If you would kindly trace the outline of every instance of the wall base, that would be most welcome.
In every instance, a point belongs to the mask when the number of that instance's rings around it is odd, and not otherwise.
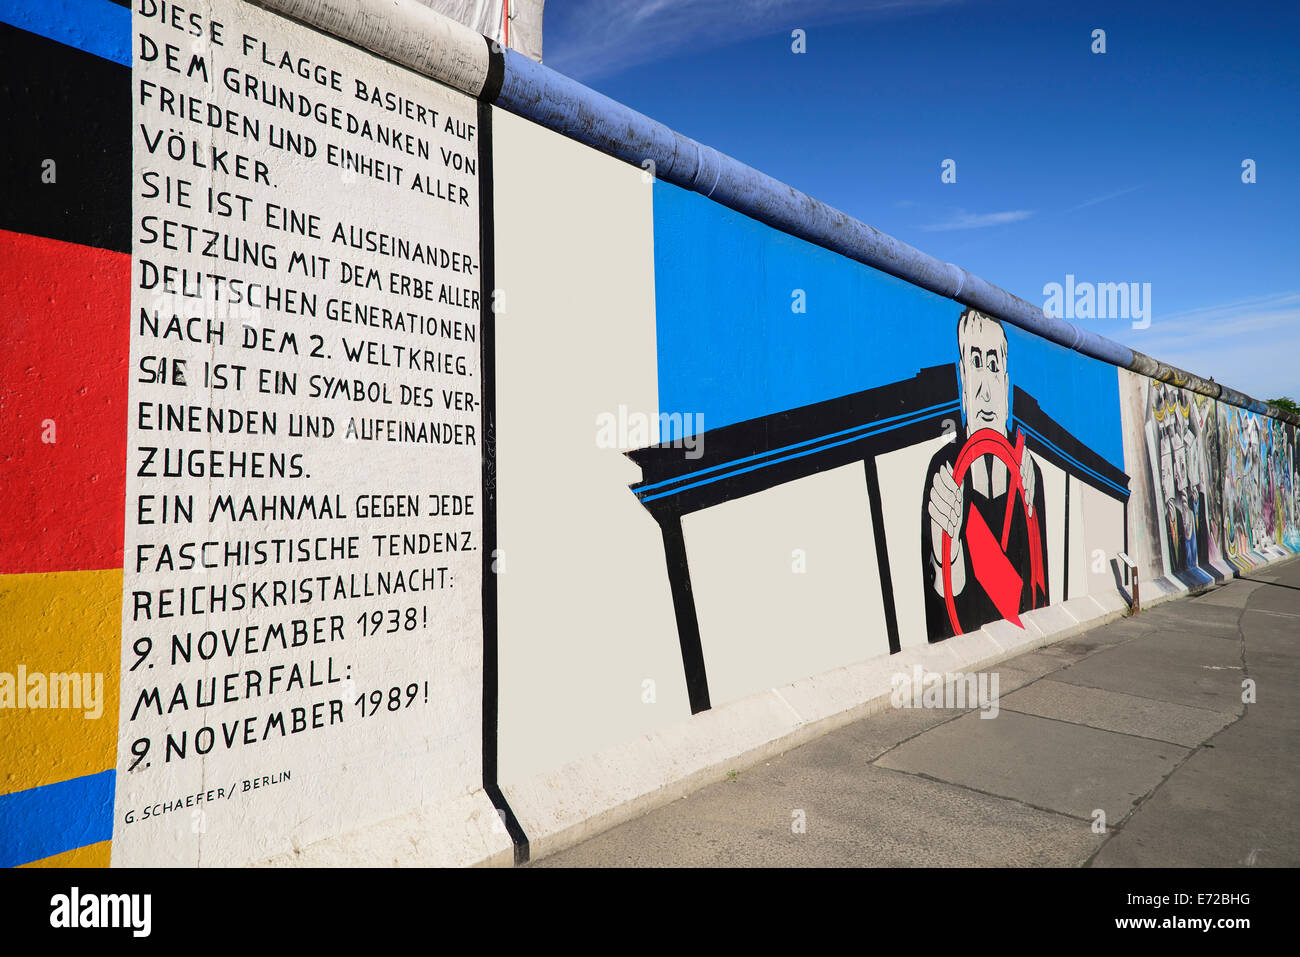
[[[911,674],[917,665],[925,672],[973,672],[1125,616],[1128,606],[1117,596],[1111,599],[1078,598],[1022,616],[1023,630],[1005,621],[995,622],[977,632],[841,668],[719,706],[669,728],[605,750],[552,771],[502,788],[529,838],[532,860],[554,853],[726,777],[729,771],[741,770],[807,742],[837,728],[891,707],[894,675]]]
[[[624,743],[501,789],[530,839],[531,860],[553,854],[742,770],[817,738],[837,728],[890,708],[894,676],[914,672],[975,672],[1126,616],[1129,607],[1119,595],[1083,596],[1022,615],[1023,629],[1004,621],[993,622],[978,631],[935,644],[833,670],[722,705],[658,732]],[[487,795],[480,789],[452,802],[433,806],[259,862],[259,866],[512,866],[514,850]],[[1171,587],[1152,595],[1144,591],[1144,609],[1191,593]]]
[[[513,845],[492,803],[481,788],[451,801],[425,807],[379,823],[265,859],[254,866],[279,867],[431,867],[510,866],[514,862]]]

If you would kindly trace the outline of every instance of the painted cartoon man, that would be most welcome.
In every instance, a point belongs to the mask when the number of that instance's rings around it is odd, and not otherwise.
[[[1179,503],[1175,461],[1175,433],[1170,429],[1161,427],[1159,442],[1159,464],[1164,524],[1164,549],[1169,553],[1171,569],[1176,573],[1181,572],[1186,566],[1187,555],[1184,546],[1184,517]]]
[[[1187,557],[1187,570],[1203,583],[1214,581],[1213,576],[1204,570],[1209,564],[1209,540],[1207,507],[1201,478],[1200,451],[1197,439],[1191,428],[1190,416],[1183,412],[1177,421],[1182,427],[1180,441],[1181,449],[1176,449],[1176,455],[1180,461],[1179,473],[1176,477],[1180,480],[1179,496],[1184,518],[1184,550]]]
[[[1204,526],[1205,508],[1203,496],[1193,479],[1195,473],[1196,451],[1191,433],[1180,428],[1181,419],[1175,418],[1175,428],[1172,434],[1172,446],[1174,469],[1174,486],[1171,507],[1175,517],[1173,526],[1181,561],[1174,566],[1195,584],[1205,584],[1215,580],[1200,566],[1208,563],[1208,534]]]
[[[957,322],[959,389],[963,421],[953,440],[933,455],[925,482],[921,527],[923,575],[928,636],[931,642],[976,629],[991,621],[1004,618],[1019,624],[1019,613],[1048,604],[1045,496],[1041,471],[1019,436],[1010,435],[1010,384],[1008,370],[1008,341],[1001,322],[976,310],[966,309]],[[948,561],[949,582],[945,584],[943,544],[944,532],[951,540]],[[959,465],[965,470],[959,481],[954,469]]]
[[[1291,476],[1292,512],[1292,549],[1300,552],[1300,441],[1294,436],[1291,443],[1289,459],[1284,459],[1284,466],[1288,468]]]

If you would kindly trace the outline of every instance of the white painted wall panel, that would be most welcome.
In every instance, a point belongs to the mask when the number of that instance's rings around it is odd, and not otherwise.
[[[861,463],[851,463],[684,516],[683,529],[713,705],[889,652],[867,488]]]
[[[919,535],[925,480],[931,459],[936,451],[951,439],[940,437],[877,456],[885,531],[902,649],[928,644]]]
[[[623,449],[597,447],[597,418],[602,414],[657,415],[657,390],[651,189],[638,170],[503,111],[495,110],[496,276],[507,310],[497,316],[498,530],[504,568],[498,579],[500,618],[499,777],[504,785],[561,764],[690,715],[659,527],[628,488],[641,472],[622,452],[651,442],[629,435]],[[643,701],[646,680],[654,681],[654,703]]]

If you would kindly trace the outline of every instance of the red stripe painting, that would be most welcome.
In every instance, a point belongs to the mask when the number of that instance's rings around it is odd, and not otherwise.
[[[122,253],[0,230],[0,429],[0,574],[117,568],[122,566],[129,343],[130,256]]]

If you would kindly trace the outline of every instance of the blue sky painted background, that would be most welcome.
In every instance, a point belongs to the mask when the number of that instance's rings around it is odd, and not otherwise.
[[[957,362],[956,326],[963,307],[953,301],[769,227],[692,192],[659,181],[654,185],[655,281],[659,400],[661,411],[699,413],[705,430],[912,378],[924,367]],[[1007,324],[1009,381],[1034,396],[1044,411],[1092,449],[1121,468],[1123,464],[1117,368],[1079,354]],[[805,312],[792,312],[792,290],[803,292]]]
[[[1042,2],[1023,0],[861,0],[857,3],[784,0],[549,0],[546,7],[545,62],[623,102],[947,261],[954,262],[1032,302],[1043,303],[1043,286],[1072,274],[1080,281],[1151,283],[1152,324],[1135,330],[1128,320],[1086,319],[1079,323],[1162,359],[1264,398],[1300,394],[1300,55],[1300,3]],[[957,183],[940,183],[940,164],[946,157],[957,161]],[[1093,28],[1106,29],[1107,53],[1090,53]],[[790,32],[807,31],[807,54],[792,54]],[[1241,183],[1241,160],[1256,160],[1258,182]]]

